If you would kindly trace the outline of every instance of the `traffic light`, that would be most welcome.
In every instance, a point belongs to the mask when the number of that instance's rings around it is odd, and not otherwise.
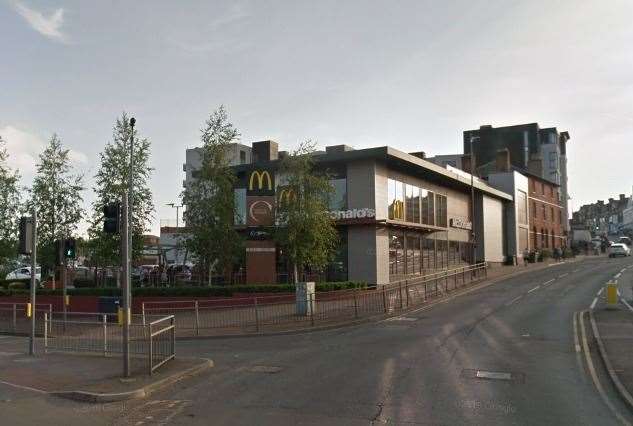
[[[32,252],[33,222],[31,218],[27,217],[21,217],[19,225],[19,254],[30,255]]]
[[[116,202],[105,204],[103,209],[104,217],[104,221],[103,232],[111,234],[118,234],[120,231],[120,203]]]
[[[54,244],[55,256],[56,265],[63,265],[64,263],[64,256],[63,249],[64,243],[60,240],[55,240]]]
[[[76,259],[76,241],[74,238],[70,238],[65,240],[64,251],[64,257],[67,259]]]

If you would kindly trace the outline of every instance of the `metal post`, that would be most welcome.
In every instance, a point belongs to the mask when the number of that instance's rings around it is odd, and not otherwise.
[[[153,369],[153,342],[152,329],[152,325],[153,324],[149,323],[148,328],[149,328],[148,341],[149,345],[148,352],[148,359],[149,375],[152,375]]]
[[[103,327],[103,347],[104,357],[107,356],[107,316],[105,313],[102,317]]]
[[[44,314],[44,348],[45,353],[47,353],[48,333],[48,327],[49,319],[48,314],[46,311]],[[51,319],[52,321],[52,316]]]
[[[64,327],[67,320],[67,275],[66,277],[67,269],[67,262],[65,254],[65,239],[63,239],[60,244],[60,250],[62,250],[63,259],[62,260],[61,282],[62,286],[63,307]]]
[[[254,300],[255,316],[256,328],[256,332],[259,332],[259,318],[258,305],[257,298],[256,296]]]
[[[359,289],[355,288],[353,293],[354,295],[354,306],[355,318],[358,318],[358,305],[357,294],[358,290]]]
[[[470,154],[471,192],[471,223],[472,229],[471,233],[472,243],[472,253],[471,264],[475,264],[476,250],[476,246],[475,223],[475,208],[474,204],[475,200],[474,193],[474,185],[475,163],[475,158],[473,148],[473,141],[476,137],[472,136],[470,138]]]
[[[310,312],[311,322],[311,326],[314,326],[314,305],[313,301],[314,297],[314,294],[310,294],[310,301],[309,299],[310,307]]]
[[[387,313],[387,309],[386,294],[386,289],[384,285],[383,284],[382,290],[382,294],[383,304],[384,312]]]
[[[142,323],[144,326],[146,322],[145,311],[145,302],[142,302]]]
[[[130,265],[129,258],[130,247],[128,235],[129,231],[128,224],[128,194],[124,194],[122,202],[123,210],[122,217],[123,221],[122,232],[123,254],[122,258],[124,271],[122,287],[123,303],[122,309],[123,345],[123,373],[124,377],[130,377],[129,330],[130,311],[129,288],[130,283],[129,278],[130,277],[129,270]]]
[[[400,305],[400,309],[402,310],[404,306],[403,303],[402,286],[402,282],[400,280],[399,285],[399,293]]]
[[[405,285],[406,301],[406,306],[409,307],[410,303],[409,296],[408,281],[409,280],[405,281]]]
[[[37,212],[34,206],[32,214],[32,224],[33,228],[32,235],[31,270],[30,297],[30,302],[32,307],[31,314],[31,328],[29,342],[29,353],[31,356],[35,355],[35,340],[36,320],[35,316],[36,292],[36,284],[37,246]]]
[[[13,306],[13,319],[12,317],[13,331],[15,333],[17,333],[17,304],[14,303]]]
[[[198,301],[195,301],[195,328],[196,336],[199,336],[199,305]]]

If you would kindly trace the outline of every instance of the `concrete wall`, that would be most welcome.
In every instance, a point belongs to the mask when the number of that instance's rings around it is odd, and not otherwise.
[[[504,262],[503,238],[504,240],[503,223],[503,206],[502,201],[485,195],[483,197],[483,234],[485,253],[485,261],[499,263]]]
[[[525,234],[529,245],[529,203],[526,213],[526,223],[518,223],[519,210],[520,206],[517,203],[519,190],[523,192],[527,198],[529,192],[528,181],[527,177],[515,171],[503,173],[494,173],[489,175],[489,184],[494,187],[507,193],[512,195],[515,201],[504,203],[505,227],[505,253],[509,256],[516,256],[520,260],[523,256],[523,248],[519,246],[519,235],[522,231]]]

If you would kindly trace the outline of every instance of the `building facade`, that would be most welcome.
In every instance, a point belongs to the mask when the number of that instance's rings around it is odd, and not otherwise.
[[[199,147],[186,149],[186,159],[183,165],[183,172],[185,172],[185,179],[182,183],[185,188],[187,184],[196,180],[199,172],[202,166],[202,162],[203,148]],[[252,162],[252,156],[251,147],[238,143],[230,143],[227,147],[227,157],[230,165],[234,165],[247,164]]]
[[[619,194],[619,198],[609,198],[605,204],[604,200],[599,200],[595,203],[583,205],[577,211],[572,213],[572,225],[576,228],[582,228],[590,230],[595,235],[599,235],[616,234],[627,231],[628,232],[633,231],[633,216],[632,205],[633,196],[628,197],[624,194]]]
[[[529,190],[529,212],[530,238],[531,246],[536,250],[560,248],[566,247],[567,243],[567,236],[564,232],[564,224],[566,221],[563,215],[563,207],[559,204],[560,196],[560,187],[548,180],[543,179],[535,175],[527,174]]]
[[[480,179],[474,181],[475,217],[471,213],[471,188],[469,174],[452,172],[419,157],[388,147],[355,150],[345,146],[333,146],[313,156],[320,170],[327,170],[334,190],[329,207],[340,236],[340,245],[334,260],[317,279],[338,281],[343,280],[359,280],[380,286],[403,278],[468,264],[475,260],[501,264],[505,259],[504,204],[512,202],[512,196],[492,187]],[[279,173],[280,153],[274,140],[252,143],[252,163],[233,166],[237,176],[235,191],[237,210],[235,225],[245,239],[244,269],[247,283],[273,283],[287,280],[289,268],[283,252],[272,239],[276,204],[289,195],[284,187],[285,177]],[[473,228],[476,244],[473,251]]]

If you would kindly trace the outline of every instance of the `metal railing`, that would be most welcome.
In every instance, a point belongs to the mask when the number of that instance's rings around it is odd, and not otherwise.
[[[487,264],[481,263],[420,277],[415,277],[391,283],[374,289],[319,292],[309,301],[311,309],[303,309],[305,313],[299,315],[294,294],[256,297],[200,300],[190,300],[143,302],[141,316],[158,315],[174,315],[178,336],[192,336],[241,333],[257,333],[265,331],[282,331],[314,327],[388,314],[424,303],[429,300],[440,297],[477,281],[487,276]]]
[[[96,353],[105,356],[123,354],[123,331],[116,314],[96,313],[79,313],[45,312],[43,318],[44,342],[45,352],[57,351],[62,352]],[[173,315],[167,316],[147,316],[133,315],[130,325],[130,356],[137,361],[146,361],[147,372],[151,374],[158,368],[170,360],[175,359],[175,320]]]
[[[27,303],[0,303],[0,333],[15,334],[29,334],[31,330],[31,318],[27,316]],[[43,335],[43,322],[44,314],[52,312],[52,304],[36,304],[34,312],[36,316],[36,334]]]

